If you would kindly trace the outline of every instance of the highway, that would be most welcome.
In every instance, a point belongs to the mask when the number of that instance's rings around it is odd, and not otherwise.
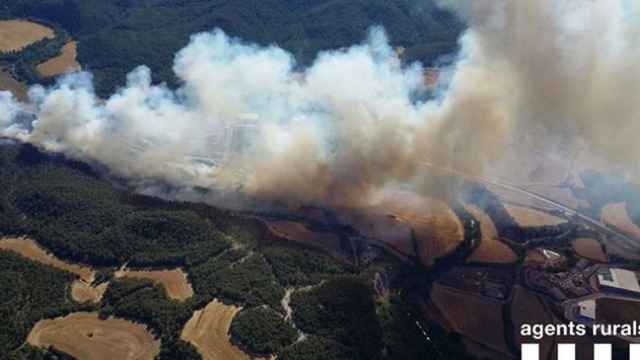
[[[542,195],[510,183],[501,180],[489,178],[482,176],[468,174],[457,170],[439,166],[424,161],[423,165],[473,181],[491,185],[522,194],[540,201],[563,212],[567,216],[571,216],[574,220],[578,220],[591,227],[607,235],[608,242],[612,242],[623,251],[629,251],[636,255],[640,255],[640,241],[631,238],[607,226],[600,221],[555,201]],[[624,253],[618,255],[624,256]]]

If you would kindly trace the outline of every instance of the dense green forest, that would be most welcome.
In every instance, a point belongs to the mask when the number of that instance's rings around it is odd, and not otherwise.
[[[343,278],[329,281],[320,286],[309,291],[303,291],[297,292],[292,296],[291,303],[294,310],[294,320],[299,329],[306,333],[319,336],[336,341],[352,349],[354,353],[354,359],[368,360],[378,358],[383,347],[381,326],[378,321],[372,291],[369,285],[357,278]]]
[[[268,307],[258,307],[250,309],[244,310],[235,317],[231,325],[230,332],[234,341],[252,354],[266,356],[277,353],[293,343],[297,337],[297,332],[291,325],[284,320],[281,314]]]
[[[107,95],[124,82],[126,74],[138,65],[146,64],[153,70],[156,81],[176,84],[171,68],[175,52],[186,45],[191,34],[218,28],[236,37],[261,44],[276,44],[292,52],[303,65],[309,63],[319,50],[342,48],[362,41],[371,25],[382,25],[387,29],[394,45],[406,47],[407,61],[420,60],[428,64],[442,55],[455,51],[457,39],[462,29],[461,23],[449,13],[438,8],[433,0],[417,2],[410,0],[14,0],[0,0],[0,18],[33,17],[57,24],[79,41],[79,62],[94,74],[99,94]]]
[[[51,318],[66,314],[79,308],[72,301],[67,298],[67,290],[74,277],[71,275],[47,266],[41,265],[25,259],[13,253],[0,251],[0,359],[4,355],[17,359],[38,354],[44,359],[45,353],[39,351],[27,349],[17,351],[24,341],[34,324],[42,318]]]
[[[14,359],[63,359],[63,356],[22,345],[34,322],[79,310],[99,311],[102,316],[112,315],[148,325],[162,341],[160,359],[200,359],[199,355],[193,346],[178,339],[180,332],[195,310],[201,309],[214,298],[247,308],[234,323],[234,338],[247,349],[257,352],[275,352],[290,360],[323,359],[412,359],[417,355],[430,354],[429,359],[439,359],[433,347],[454,348],[446,336],[439,336],[436,345],[428,345],[409,313],[417,307],[403,297],[380,300],[371,288],[374,274],[386,273],[392,295],[427,278],[419,269],[382,255],[366,265],[355,267],[314,250],[266,239],[263,234],[264,227],[248,216],[199,204],[166,201],[129,192],[126,188],[117,188],[85,164],[70,160],[59,155],[43,153],[31,146],[4,142],[0,144],[0,235],[29,235],[60,258],[90,265],[98,269],[97,282],[111,280],[101,304],[83,306],[73,303],[67,292],[73,276],[29,261],[10,253],[0,251],[0,310],[3,321],[0,330],[0,352],[11,353]],[[172,301],[158,284],[137,280],[112,279],[113,270],[127,262],[132,266],[168,267],[181,266],[187,273],[196,295],[184,302]],[[284,310],[281,304],[286,288],[311,286],[311,290],[294,292],[291,301],[294,322],[307,336],[304,341],[292,344],[293,329],[290,322],[283,322]]]

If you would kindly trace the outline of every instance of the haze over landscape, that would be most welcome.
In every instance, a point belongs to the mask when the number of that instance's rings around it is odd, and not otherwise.
[[[640,4],[631,0],[123,0],[0,0],[0,359],[41,359],[370,360],[508,360],[520,358],[522,344],[536,342],[543,359],[558,359],[558,343],[578,343],[578,358],[592,358],[593,343],[610,343],[620,357],[640,336],[621,334],[576,336],[566,326],[618,325],[640,319],[640,175],[637,135],[640,125]],[[533,324],[554,326],[558,334],[534,338],[519,330]]]
[[[2,98],[2,134],[77,158],[102,163],[118,176],[161,179],[177,186],[199,186],[225,190],[238,189],[251,195],[279,201],[323,203],[361,201],[368,190],[396,182],[414,184],[419,192],[427,192],[423,172],[424,162],[475,174],[485,174],[488,168],[510,169],[509,161],[523,162],[536,150],[558,155],[569,166],[607,166],[637,176],[636,146],[638,66],[635,60],[640,29],[637,3],[582,0],[519,2],[489,0],[441,2],[459,13],[470,26],[460,39],[461,49],[456,61],[441,71],[443,80],[433,97],[427,97],[420,63],[402,64],[381,28],[373,28],[364,43],[344,49],[320,53],[310,67],[298,66],[293,55],[275,46],[264,47],[230,37],[220,30],[194,35],[189,45],[176,54],[173,69],[183,86],[175,90],[152,84],[150,70],[143,65],[128,75],[127,85],[103,101],[94,94],[90,72],[65,76],[55,86],[31,88],[29,101],[21,104],[5,93]],[[225,128],[249,121],[255,133],[240,150],[224,142]],[[192,161],[195,156],[218,161],[215,165]],[[36,114],[33,121],[20,115],[24,111]]]

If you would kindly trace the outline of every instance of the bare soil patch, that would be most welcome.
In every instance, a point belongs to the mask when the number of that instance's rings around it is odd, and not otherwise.
[[[521,206],[505,205],[506,209],[509,213],[520,226],[532,226],[534,227],[548,225],[556,225],[567,222],[562,218],[537,210]]]
[[[136,271],[123,269],[116,272],[115,275],[118,278],[127,278],[146,279],[162,285],[170,298],[179,301],[184,301],[195,295],[192,287],[188,280],[187,275],[182,269],[163,270],[143,271]]]
[[[95,277],[95,271],[91,268],[75,264],[71,264],[63,261],[48,253],[33,240],[28,238],[4,238],[0,240],[0,250],[4,250],[13,251],[27,258],[58,269],[69,272],[74,274],[87,283],[91,284]]]
[[[479,221],[482,235],[481,243],[478,247],[467,260],[467,262],[486,263],[513,263],[519,259],[509,246],[499,240],[498,234],[495,225],[489,216],[476,206],[472,205],[465,205],[465,209],[475,217]]]
[[[229,330],[233,319],[237,313],[241,311],[240,307],[226,305],[216,300],[208,304],[205,308],[194,312],[193,316],[187,323],[181,334],[181,339],[190,342],[198,349],[204,360],[249,360],[252,358],[230,342]]]
[[[62,50],[62,54],[56,57],[50,59],[45,62],[38,65],[36,70],[44,77],[51,77],[81,70],[81,66],[77,61],[77,41],[71,41],[64,46]]]
[[[5,52],[18,51],[31,44],[46,38],[53,38],[55,35],[53,30],[45,26],[32,22],[20,20],[8,20],[6,21],[0,21],[0,52]]]
[[[49,320],[42,320],[37,323],[29,335],[27,340],[29,344],[39,347],[48,347],[52,346],[78,359],[87,360],[111,360],[115,359],[130,360],[151,360],[159,353],[160,343],[144,326],[120,319],[112,319],[100,320],[97,313],[75,313],[65,317]]]
[[[81,303],[88,303],[86,302],[96,303],[100,302],[102,298],[108,287],[109,283],[107,282],[102,283],[97,286],[93,286],[81,280],[76,280],[72,283],[71,290],[71,294],[74,301]]]
[[[640,238],[640,228],[632,220],[629,216],[626,207],[626,203],[621,202],[619,203],[614,203],[606,205],[602,210],[602,221],[606,224],[614,227],[625,234],[629,236]]]
[[[608,262],[608,257],[605,252],[602,245],[596,239],[590,238],[578,238],[573,241],[573,247],[575,251],[578,255],[591,260],[599,262]]]

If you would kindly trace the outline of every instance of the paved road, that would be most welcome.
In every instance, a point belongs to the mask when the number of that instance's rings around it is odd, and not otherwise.
[[[630,251],[636,255],[640,255],[640,241],[629,237],[607,226],[600,221],[542,195],[531,191],[514,184],[509,183],[502,180],[494,179],[481,176],[468,174],[457,170],[439,166],[429,163],[422,163],[426,166],[440,170],[471,180],[481,183],[488,184],[522,194],[540,201],[557,209],[565,213],[565,215],[570,216],[606,234],[609,243],[612,243],[624,251]]]

